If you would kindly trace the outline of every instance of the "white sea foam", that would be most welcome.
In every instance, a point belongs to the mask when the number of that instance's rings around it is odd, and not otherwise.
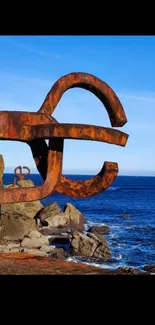
[[[120,254],[116,257],[114,258],[117,260],[121,260],[122,259],[122,255]]]
[[[101,223],[94,222],[92,221],[88,221],[88,223],[84,225],[84,227],[87,231],[87,228],[94,226],[98,226],[98,227],[102,226],[106,226],[107,224],[103,222]]]
[[[119,229],[121,227],[116,225],[111,225],[110,228],[115,229]]]
[[[115,234],[111,234],[110,233],[109,238],[117,238],[119,237]]]
[[[69,257],[65,260],[68,261],[70,261],[81,264],[85,264],[91,266],[98,267],[96,268],[109,269],[116,269],[118,267],[123,265],[124,264],[119,264],[118,266],[118,263],[108,264],[104,263],[104,261],[100,263],[94,262],[80,261],[82,260],[75,258],[77,257]],[[116,260],[121,260],[122,258],[121,254],[119,254],[118,257],[115,257]]]
[[[112,186],[110,187],[106,190],[112,191],[120,189],[120,187],[116,187]]]

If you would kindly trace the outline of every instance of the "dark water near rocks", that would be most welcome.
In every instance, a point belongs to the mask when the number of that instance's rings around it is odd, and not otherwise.
[[[111,261],[96,261],[99,266],[113,268],[123,265],[142,268],[145,264],[155,264],[155,177],[118,176],[112,186],[103,193],[91,198],[86,198],[82,199],[72,198],[56,193],[49,197],[42,200],[43,206],[56,201],[63,209],[65,203],[70,202],[86,216],[88,222],[88,226],[95,224],[101,225],[105,224],[109,225],[111,230],[109,234],[105,235],[108,241],[113,257]],[[31,174],[29,178],[33,180],[36,186],[43,183],[41,176],[37,174]],[[13,182],[13,174],[4,174],[4,184],[6,185]],[[90,175],[65,175],[71,178],[81,180],[90,178]],[[95,262],[84,258],[80,261],[87,262]],[[122,216],[129,216],[126,220]],[[74,261],[79,261],[75,257]]]

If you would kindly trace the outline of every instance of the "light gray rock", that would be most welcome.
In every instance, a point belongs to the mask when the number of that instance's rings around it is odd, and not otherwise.
[[[50,246],[44,245],[40,248],[40,251],[47,253],[48,253],[53,250]]]
[[[30,239],[35,238],[40,238],[41,237],[41,233],[40,232],[36,230],[33,230],[29,232],[28,236]]]
[[[87,222],[86,219],[79,210],[74,207],[71,203],[67,203],[64,208],[64,212],[66,216],[67,216],[70,221],[70,226],[71,228],[75,228],[77,230],[82,231],[84,228],[84,224],[88,223]]]
[[[109,248],[106,240],[103,236],[96,234],[89,233],[89,235],[86,235],[77,231],[76,230],[73,234],[73,239],[71,242],[71,252],[73,255],[77,253],[77,255],[93,257],[103,259],[107,259],[111,258],[112,255]],[[72,249],[73,247],[73,251]]]
[[[10,242],[7,246],[7,248],[12,248],[10,249],[15,248],[16,248],[20,247],[20,243],[14,243]]]
[[[43,237],[43,236],[39,238],[31,238],[33,239],[28,238],[24,238],[22,242],[21,241],[21,245],[22,247],[33,248],[40,248],[44,245],[49,245],[49,241],[47,237]]]

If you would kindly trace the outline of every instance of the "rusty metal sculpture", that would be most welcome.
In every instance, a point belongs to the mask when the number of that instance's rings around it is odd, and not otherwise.
[[[47,95],[39,111],[35,113],[29,112],[16,112],[6,111],[0,112],[0,140],[9,140],[25,142],[29,145],[38,170],[45,182],[41,185],[31,188],[18,188],[0,189],[0,203],[19,202],[31,201],[47,197],[55,191],[66,195],[79,198],[82,197],[89,197],[101,193],[111,185],[115,179],[118,173],[118,164],[114,162],[105,162],[99,173],[88,180],[80,181],[72,180],[63,176],[62,173],[63,147],[64,139],[75,139],[99,141],[122,146],[125,146],[129,135],[118,130],[99,126],[78,124],[73,124],[59,123],[51,116],[62,96],[66,90],[76,87],[80,87],[90,91],[99,98],[104,105],[109,116],[112,127],[122,127],[127,121],[124,110],[118,98],[112,89],[106,83],[94,76],[86,73],[71,73],[60,78],[53,86]],[[45,139],[50,141],[47,146]]]
[[[14,185],[16,185],[17,179],[18,177],[19,179],[20,180],[24,180],[26,175],[27,177],[30,173],[30,169],[26,166],[21,167],[23,166],[19,166],[15,168],[14,173],[15,177],[14,175]],[[28,172],[26,173],[22,173],[22,169],[27,169]],[[19,172],[16,171],[19,170]]]

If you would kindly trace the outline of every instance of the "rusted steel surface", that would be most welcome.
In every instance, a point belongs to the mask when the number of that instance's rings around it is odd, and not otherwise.
[[[21,180],[24,180],[26,175],[27,177],[30,173],[30,169],[26,166],[21,167],[23,166],[19,166],[15,168],[14,172],[15,176],[14,177],[14,185],[16,185],[17,177]],[[22,169],[27,169],[28,172],[26,173],[22,173]],[[16,171],[20,170],[19,171],[19,172]]]
[[[0,203],[18,202],[31,201],[43,198],[50,195],[55,191],[69,196],[78,197],[88,197],[100,193],[110,186],[118,174],[118,166],[116,162],[105,162],[100,172],[95,176],[85,181],[75,181],[65,177],[62,174],[63,150],[63,145],[64,139],[73,139],[88,140],[104,142],[121,146],[125,146],[128,138],[127,134],[115,129],[108,128],[100,126],[77,124],[59,123],[51,116],[65,91],[71,88],[78,87],[87,89],[99,98],[105,107],[109,116],[112,127],[122,127],[127,121],[123,107],[115,93],[106,83],[94,76],[86,73],[71,73],[59,79],[53,86],[47,95],[41,107],[37,113],[27,112],[11,112],[6,111],[0,112],[0,140],[9,140],[25,142],[29,145],[38,170],[45,181],[43,185],[37,186],[33,188],[16,188],[0,189]],[[48,146],[45,140],[49,140]]]

